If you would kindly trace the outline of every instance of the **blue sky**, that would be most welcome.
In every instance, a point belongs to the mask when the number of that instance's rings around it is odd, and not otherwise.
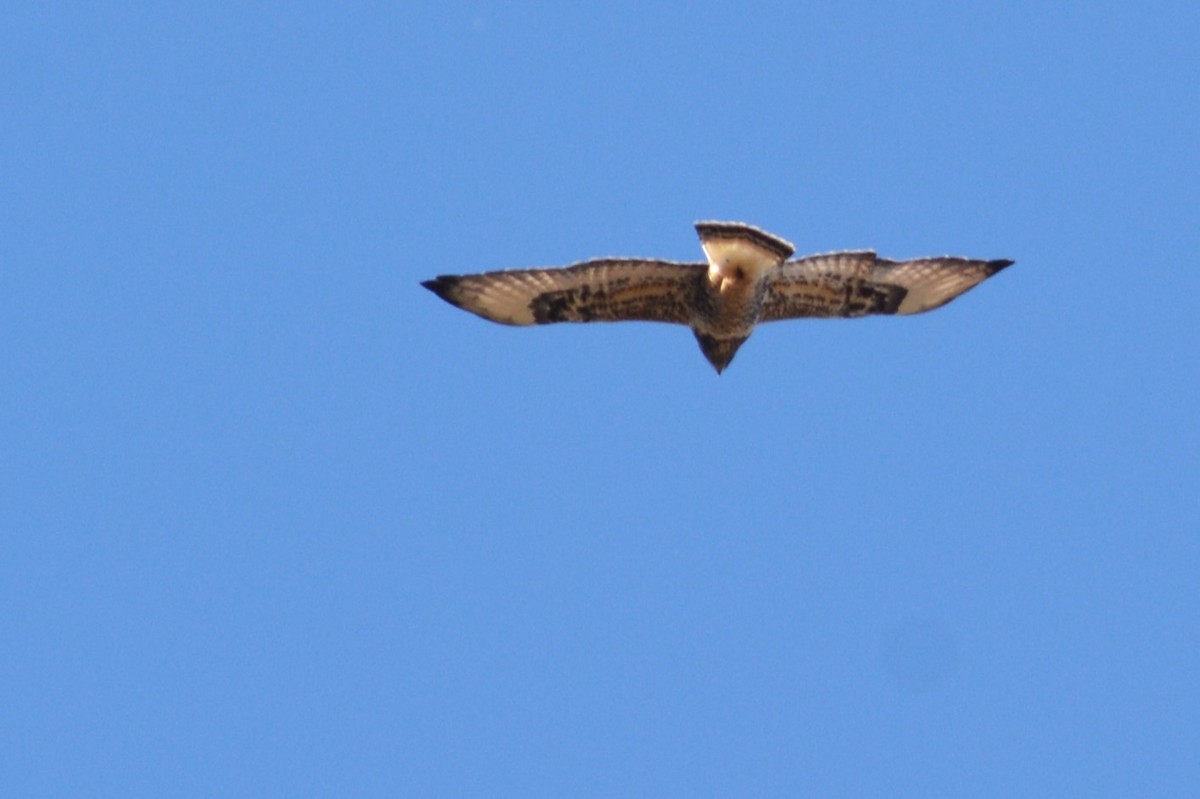
[[[0,370],[0,787],[11,796],[673,796],[1185,796],[1200,789],[1200,432],[1197,421],[1200,271],[1200,105],[1195,4],[606,4],[593,7],[453,2],[432,4],[24,4],[8,11],[0,40]],[[566,263],[603,254],[699,260],[693,220],[747,220],[794,241],[801,253],[868,247],[894,258],[949,253],[1018,263],[943,310],[914,318],[780,323],[760,329],[718,378],[686,329],[648,324],[504,329],[453,309],[418,286],[434,274]]]

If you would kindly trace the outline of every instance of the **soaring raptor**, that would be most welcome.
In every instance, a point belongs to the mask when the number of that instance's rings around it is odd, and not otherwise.
[[[670,322],[690,326],[706,358],[720,374],[759,322],[812,317],[856,317],[874,314],[914,314],[938,308],[1014,262],[1009,260],[975,260],[957,257],[936,257],[897,261],[879,258],[871,251],[838,252],[787,260],[795,251],[791,242],[744,223],[705,221],[694,224],[708,263],[691,263],[629,258],[598,258],[562,268],[506,270],[466,275],[443,275],[421,284],[448,302],[491,321],[512,325],[629,320]]]

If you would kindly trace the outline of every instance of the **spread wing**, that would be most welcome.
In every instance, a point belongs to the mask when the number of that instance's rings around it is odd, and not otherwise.
[[[874,314],[915,314],[940,307],[1014,262],[1007,260],[987,261],[953,257],[924,258],[898,262],[879,258],[871,251],[817,255],[787,262],[768,276],[761,321],[809,317],[853,317]]]
[[[526,325],[562,322],[618,321],[637,320],[689,324],[696,293],[706,270],[705,264],[636,259],[597,259],[562,268],[496,271],[461,276],[445,275],[421,284],[452,304],[492,321],[513,325]]]

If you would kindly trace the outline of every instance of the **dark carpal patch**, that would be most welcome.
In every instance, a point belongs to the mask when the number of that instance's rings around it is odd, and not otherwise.
[[[577,302],[575,289],[555,292],[548,292],[537,296],[530,302],[530,309],[537,323],[542,324],[581,320],[579,310],[575,307]]]
[[[847,286],[847,298],[843,311],[844,316],[857,316],[873,314],[895,314],[903,300],[908,295],[908,289],[895,285],[858,283]]]

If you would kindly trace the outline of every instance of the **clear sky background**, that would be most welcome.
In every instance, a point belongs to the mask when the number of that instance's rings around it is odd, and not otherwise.
[[[1200,789],[1200,263],[1200,14],[1195,3],[523,4],[441,2],[420,4],[19,4],[6,10],[0,43],[0,790],[6,796],[1195,796]],[[760,329],[718,378],[685,328],[645,324],[505,329],[456,310],[418,286],[434,274],[560,264],[605,254],[700,260],[693,220],[747,220],[794,241],[801,253],[868,247],[894,258],[951,253],[1018,263],[939,312],[912,318],[777,323]]]

